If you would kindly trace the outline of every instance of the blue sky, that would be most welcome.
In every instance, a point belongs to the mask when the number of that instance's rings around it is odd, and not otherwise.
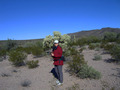
[[[75,32],[83,30],[99,29],[105,27],[107,27],[120,28],[120,0],[0,0],[0,40],[7,40],[8,38],[16,40],[35,39],[43,38],[47,36],[48,35],[52,35],[53,31],[58,31],[64,34]]]

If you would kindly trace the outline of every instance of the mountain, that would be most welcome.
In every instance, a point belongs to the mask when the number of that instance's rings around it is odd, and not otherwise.
[[[76,38],[84,37],[89,36],[100,36],[104,35],[105,32],[111,32],[120,33],[120,28],[112,28],[109,27],[100,29],[90,30],[86,30],[78,32],[72,33],[67,34],[70,35],[72,37],[74,37],[74,34]],[[33,42],[33,43],[37,41],[41,41],[44,39],[32,39],[28,40],[14,40],[19,44],[23,44],[27,42]],[[7,40],[0,40],[0,45],[5,44]]]
[[[70,35],[72,37],[76,36],[75,37],[77,38],[89,36],[103,36],[105,32],[109,32],[120,33],[120,28],[111,28],[109,27],[100,29],[91,30],[85,31],[87,30],[78,32],[72,33],[67,34]]]

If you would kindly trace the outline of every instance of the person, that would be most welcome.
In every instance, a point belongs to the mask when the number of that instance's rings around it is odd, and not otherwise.
[[[63,52],[61,47],[59,46],[59,42],[60,41],[56,40],[54,41],[54,45],[51,55],[53,57],[54,63],[53,62],[55,70],[55,71],[57,75],[58,79],[57,82],[56,80],[57,85],[62,85],[63,83],[63,71],[62,73],[63,60],[60,60],[60,59],[62,56],[62,52]]]

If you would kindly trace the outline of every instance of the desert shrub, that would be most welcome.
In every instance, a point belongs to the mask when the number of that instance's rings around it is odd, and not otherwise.
[[[93,60],[96,60],[97,61],[102,59],[102,56],[97,54],[95,54]]]
[[[86,78],[94,79],[98,79],[101,78],[101,73],[97,71],[92,67],[91,67],[86,64],[82,65],[77,75],[79,77],[83,79]]]
[[[80,48],[79,51],[79,53],[83,53],[82,52],[84,49],[85,48]]]
[[[73,55],[73,60],[68,62],[68,70],[71,74],[75,74],[77,77],[84,78],[88,78],[99,79],[101,76],[100,72],[97,71],[93,68],[88,66],[86,60],[85,62],[84,57],[81,53],[80,55]]]
[[[88,48],[91,49],[91,50],[96,48],[95,44],[91,43],[91,45],[90,43]]]
[[[32,47],[24,47],[24,49],[23,49],[27,54],[31,54],[32,52]]]
[[[35,46],[33,46],[31,50],[32,54],[35,56],[41,56],[43,53],[43,48]]]
[[[120,45],[114,45],[114,46],[110,51],[111,54],[113,58],[119,61],[120,61]]]
[[[88,43],[88,38],[86,37],[81,37],[83,38],[80,38],[76,41],[76,45],[83,46]]]
[[[17,44],[15,40],[8,39],[6,43],[6,50],[8,51],[12,49],[15,49],[17,46]]]
[[[101,42],[102,38],[94,36],[91,36],[87,37],[88,39],[87,43],[89,44],[92,43],[97,43]]]
[[[25,80],[21,82],[21,86],[26,87],[30,86],[31,82],[32,81],[25,79],[27,80]]]
[[[117,34],[113,32],[106,32],[104,35],[104,39],[103,40],[108,42],[112,42],[116,41]]]
[[[88,48],[92,50],[98,47],[100,47],[100,43],[90,43]]]
[[[100,48],[98,47],[94,49],[96,50],[94,51],[100,51]]]
[[[78,53],[76,49],[74,48],[69,48],[70,52],[70,55],[77,55]]]
[[[106,42],[102,42],[101,41],[100,48],[104,48],[107,43]]]
[[[62,35],[61,34],[60,32],[55,31],[54,33],[53,31],[53,36],[49,35],[48,37],[47,35],[43,42],[43,47],[47,49],[51,48],[53,45],[54,40],[58,40],[59,41],[59,45],[64,49],[66,49],[69,41],[70,41],[70,36],[66,34]]]
[[[117,34],[117,38],[116,42],[120,44],[120,33]]]
[[[24,61],[26,57],[26,54],[20,51],[13,50],[9,52],[9,61],[13,63],[13,65],[18,66],[24,65]]]
[[[106,44],[104,47],[105,50],[110,51],[114,46],[114,44]]]
[[[74,55],[73,57],[73,60],[69,62],[68,61],[68,66],[70,73],[78,73],[80,68],[81,68],[82,65],[86,64],[86,63],[82,54],[78,55]]]
[[[42,41],[38,41],[34,44],[38,47],[44,48],[43,47],[43,42]]]
[[[3,50],[0,50],[0,56],[5,56],[7,51],[5,49],[1,49]]]
[[[64,90],[81,90],[79,86],[79,84],[76,84],[76,83],[70,87],[68,87]]]
[[[39,61],[37,59],[36,61],[32,60],[33,61],[27,61],[28,68],[36,68],[38,65]]]
[[[35,44],[32,42],[27,42],[21,46],[25,48],[27,47],[31,47]]]
[[[66,56],[70,56],[70,50],[65,50],[64,52],[63,50],[63,55]]]
[[[63,54],[65,56],[70,56],[79,54],[79,52],[77,51],[75,47],[70,47],[64,51]]]
[[[19,51],[24,51],[24,48],[22,47],[18,47],[14,50]]]

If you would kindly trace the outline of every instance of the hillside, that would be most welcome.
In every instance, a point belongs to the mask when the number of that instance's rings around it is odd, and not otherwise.
[[[120,28],[108,28],[110,27],[99,29],[91,30],[85,31],[87,30],[78,32],[72,33],[67,34],[70,35],[72,38],[75,34],[76,38],[78,38],[88,36],[100,36],[104,35],[105,32],[111,32],[120,33]]]
[[[104,35],[105,32],[111,32],[120,33],[120,28],[111,28],[107,27],[107,28],[98,29],[92,30],[90,30],[86,31],[88,30],[83,31],[83,30],[79,32],[72,33],[68,33],[68,36],[69,34],[72,38],[75,34],[76,38],[77,38],[89,36],[100,36]],[[28,40],[14,40],[19,44],[23,44],[27,42],[34,42],[44,40],[42,39],[32,39]],[[0,45],[4,44],[6,41],[7,40],[0,40]]]

